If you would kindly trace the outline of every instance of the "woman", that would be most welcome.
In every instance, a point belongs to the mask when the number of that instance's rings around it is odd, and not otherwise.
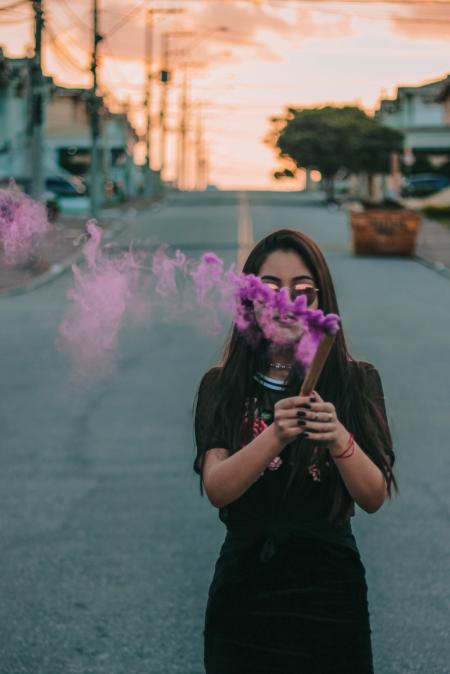
[[[342,328],[339,332],[312,397],[299,396],[303,374],[293,359],[296,324],[275,318],[287,337],[284,347],[265,340],[257,306],[252,306],[254,322],[262,331],[257,348],[248,344],[234,325],[220,366],[209,370],[200,382],[195,417],[197,452],[193,468],[200,476],[200,492],[204,489],[227,529],[209,591],[204,630],[204,663],[207,674],[372,674],[373,668],[365,570],[350,526],[355,504],[373,514],[397,485],[391,469],[395,459],[386,415],[382,386],[376,367],[350,357]],[[242,271],[255,274],[275,289],[288,286],[292,298],[304,293],[311,308],[340,314],[328,266],[318,246],[303,233],[285,229],[272,233],[254,247]]]

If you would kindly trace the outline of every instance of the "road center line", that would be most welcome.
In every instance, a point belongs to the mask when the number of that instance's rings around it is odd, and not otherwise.
[[[237,253],[237,263],[238,271],[241,271],[246,259],[254,244],[253,239],[253,225],[251,217],[248,196],[246,192],[238,192],[238,210],[237,233],[238,248]]]

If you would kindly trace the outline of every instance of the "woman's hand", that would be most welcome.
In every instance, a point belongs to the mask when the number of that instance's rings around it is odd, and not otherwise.
[[[287,444],[304,432],[304,426],[300,425],[300,421],[305,418],[305,414],[312,403],[313,398],[309,396],[293,396],[278,401],[274,406],[274,415],[273,426],[277,437],[283,446]]]
[[[335,407],[332,403],[323,401],[320,395],[314,390],[309,403],[309,408],[304,410],[306,414],[301,418],[305,422],[303,429],[307,438],[311,440],[326,444],[329,449],[331,454],[338,453],[346,446],[349,435],[348,431],[338,419]]]

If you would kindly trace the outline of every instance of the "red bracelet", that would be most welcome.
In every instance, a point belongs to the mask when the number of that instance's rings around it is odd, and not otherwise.
[[[348,444],[347,448],[341,454],[335,455],[332,454],[332,458],[335,459],[343,459],[350,458],[353,454],[355,449],[355,445],[353,433],[349,433],[349,437]]]

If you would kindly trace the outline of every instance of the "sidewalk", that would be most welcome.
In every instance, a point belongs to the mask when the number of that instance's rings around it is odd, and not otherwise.
[[[416,248],[416,256],[439,271],[450,274],[450,228],[434,220],[424,217],[422,227],[418,237]]]
[[[55,223],[51,223],[51,228],[49,232],[40,242],[34,254],[27,262],[13,266],[6,266],[0,253],[0,296],[12,295],[30,291],[63,273],[74,263],[82,259],[82,247],[86,240],[84,236],[86,223],[90,218],[86,216],[67,216],[61,215]],[[158,201],[141,198],[126,202],[119,207],[103,209],[98,219],[98,223],[105,231],[105,239],[109,240],[115,237],[127,226],[130,215],[138,210],[155,206]]]

